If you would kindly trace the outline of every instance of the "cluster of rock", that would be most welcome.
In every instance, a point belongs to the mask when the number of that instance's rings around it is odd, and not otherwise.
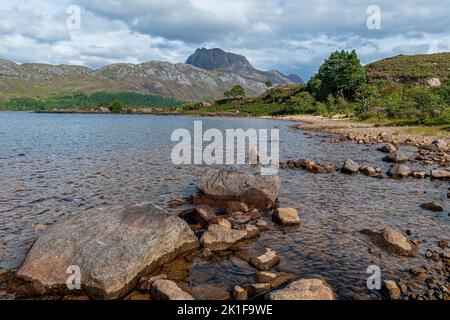
[[[187,255],[196,255],[206,258],[213,256],[217,252],[232,250],[235,245],[242,241],[257,237],[271,227],[261,216],[272,211],[272,220],[282,226],[299,226],[300,220],[297,210],[290,208],[274,209],[280,188],[279,177],[264,177],[232,171],[214,171],[207,174],[196,183],[204,203],[208,197],[216,206],[210,206],[203,203],[173,216],[151,203],[93,209],[68,217],[49,228],[36,241],[17,273],[0,272],[0,282],[8,281],[8,289],[19,297],[42,296],[55,296],[73,300],[97,299],[166,300],[193,300],[200,295],[171,279],[161,270],[165,264],[176,259],[187,259]],[[254,283],[235,287],[232,294],[236,299],[243,300],[265,295],[267,299],[334,299],[334,293],[322,279],[302,279],[292,283],[284,289],[278,289],[295,278],[290,274],[272,271],[280,262],[280,258],[274,250],[268,248],[248,256],[244,261],[257,270]],[[79,277],[79,287],[73,292],[68,284],[76,285],[77,273]],[[228,292],[223,298],[230,297]]]
[[[437,279],[430,274],[433,269],[437,269],[438,272],[444,279],[450,277],[450,253],[445,251],[440,253],[431,250],[427,250],[425,257],[434,263],[434,265],[427,264],[419,268],[410,268],[402,279],[394,280],[385,280],[383,283],[382,292],[387,299],[394,300],[406,299],[411,300],[450,300],[450,293],[448,289],[448,283]],[[448,241],[445,241],[446,247],[440,246],[443,249],[448,248]]]
[[[292,160],[288,160],[287,162],[280,162],[279,167],[282,169],[299,169],[306,170],[307,172],[316,174],[331,173],[335,172],[335,168],[332,166],[328,165],[324,165],[318,164],[311,160],[310,160],[301,159],[296,161]]]

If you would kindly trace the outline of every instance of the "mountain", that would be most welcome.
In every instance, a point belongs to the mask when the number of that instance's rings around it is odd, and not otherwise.
[[[265,83],[267,81],[271,81],[274,85],[294,83],[302,83],[303,81],[299,76],[295,75],[286,76],[277,71],[261,71],[254,68],[244,56],[228,52],[218,48],[213,49],[199,48],[187,59],[186,64],[192,65],[196,67],[210,71],[222,71],[234,73],[246,78]]]
[[[210,71],[198,68],[191,65],[182,63],[174,64],[166,62],[153,61],[140,64],[113,64],[97,69],[92,69],[82,66],[37,64],[32,63],[20,64],[5,60],[0,60],[0,101],[20,97],[42,98],[54,94],[71,94],[77,92],[82,92],[88,94],[101,91],[110,92],[130,91],[140,93],[152,93],[167,97],[185,100],[195,100],[207,97],[222,98],[225,91],[238,84],[244,86],[248,95],[257,95],[262,93],[267,89],[264,82],[242,76],[229,71]]]
[[[410,55],[401,55],[389,58],[371,63],[366,66],[366,72],[369,82],[376,82],[380,80],[393,81],[402,83],[407,82],[425,83],[431,79],[438,79],[441,81],[450,78],[450,52],[445,53]]]

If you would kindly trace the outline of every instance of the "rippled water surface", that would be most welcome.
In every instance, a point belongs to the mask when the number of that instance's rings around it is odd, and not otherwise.
[[[383,155],[376,150],[376,145],[358,145],[352,142],[330,144],[330,138],[320,133],[308,133],[291,129],[289,122],[253,119],[203,118],[109,115],[65,115],[0,112],[0,268],[17,269],[39,232],[62,217],[93,207],[136,202],[151,201],[174,213],[178,210],[167,206],[168,200],[192,196],[195,191],[194,182],[206,169],[201,166],[173,166],[170,160],[172,131],[178,128],[193,130],[193,120],[202,120],[204,128],[217,128],[222,130],[234,128],[280,128],[281,160],[307,158],[323,164],[331,164],[339,167],[345,159],[350,158],[361,163],[365,162],[387,170],[389,165],[381,161]],[[244,246],[260,248],[271,247],[283,258],[278,270],[293,272],[298,277],[316,275],[324,277],[335,290],[340,299],[359,297],[377,298],[378,293],[365,289],[367,266],[374,264],[381,266],[385,278],[400,279],[410,267],[427,264],[423,254],[427,248],[436,249],[436,241],[449,238],[449,224],[447,192],[448,182],[407,179],[402,181],[388,179],[380,180],[361,175],[349,176],[338,173],[319,175],[287,170],[279,172],[282,180],[281,206],[298,207],[303,225],[297,229],[285,229],[271,224],[272,229],[257,240]],[[208,262],[197,259],[193,261],[187,279],[191,285],[206,284],[231,286],[248,283],[255,272],[233,254],[226,257]],[[412,239],[427,240],[421,247],[421,255],[415,258],[404,258],[392,256],[380,251],[369,253],[372,244],[358,232],[362,228],[393,226],[404,232],[408,229],[412,231]],[[433,201],[445,207],[444,213],[427,212],[419,209],[420,203]],[[413,153],[416,149],[404,147],[405,152]]]

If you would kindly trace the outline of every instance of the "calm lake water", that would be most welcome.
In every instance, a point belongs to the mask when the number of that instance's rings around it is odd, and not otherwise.
[[[18,268],[35,239],[44,228],[65,216],[96,206],[151,201],[174,213],[181,208],[167,207],[168,200],[192,196],[195,192],[194,181],[206,170],[204,166],[174,166],[170,161],[171,149],[175,144],[170,141],[172,131],[178,128],[193,130],[193,120],[202,120],[204,128],[230,129],[235,128],[280,128],[281,160],[308,158],[320,163],[340,167],[345,159],[350,158],[361,163],[368,163],[388,171],[389,165],[381,161],[383,154],[377,151],[377,145],[358,145],[352,142],[329,144],[330,137],[319,133],[307,133],[290,128],[291,122],[252,119],[169,117],[126,115],[65,115],[0,112],[0,268],[11,269]],[[436,249],[438,240],[449,239],[449,206],[447,198],[448,182],[408,179],[403,180],[375,179],[363,175],[349,176],[338,173],[319,175],[287,170],[279,172],[282,182],[280,205],[299,209],[303,225],[299,229],[287,230],[271,223],[272,230],[246,246],[258,248],[272,247],[283,259],[277,270],[292,272],[298,277],[317,275],[325,278],[342,300],[356,297],[379,298],[379,292],[366,290],[367,266],[375,264],[381,267],[384,279],[402,279],[410,268],[430,263],[423,257],[426,249]],[[250,283],[255,271],[232,254],[209,262],[198,259],[191,263],[189,273],[185,281],[192,286],[203,284],[221,285],[230,287]],[[368,248],[374,248],[367,238],[358,232],[362,228],[392,226],[404,232],[408,229],[412,231],[411,239],[427,240],[420,247],[421,255],[415,258],[394,257],[376,249],[370,254]],[[444,213],[436,213],[420,210],[420,204],[433,201],[445,207]],[[414,153],[416,149],[404,147],[404,151]],[[436,279],[440,279],[435,270],[429,270]]]

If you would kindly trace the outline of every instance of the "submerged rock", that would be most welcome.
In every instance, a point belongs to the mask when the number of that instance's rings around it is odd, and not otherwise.
[[[309,279],[302,279],[294,282],[290,284],[290,285],[283,289],[272,292],[266,295],[266,300],[335,300],[335,296],[330,286],[322,279],[311,278]]]
[[[435,179],[450,179],[450,171],[448,170],[432,170],[431,173],[431,177]]]
[[[385,280],[383,284],[383,292],[388,299],[393,300],[399,300],[401,295],[401,291],[399,287],[397,285],[395,281],[389,280]]]
[[[222,202],[223,208],[228,201],[240,201],[251,207],[259,209],[266,209],[272,207],[276,202],[281,186],[279,177],[276,175],[266,176],[255,174],[251,175],[236,171],[229,171],[209,170],[196,184],[197,188],[207,197],[212,199],[218,205]]]
[[[299,215],[296,209],[292,208],[279,208],[274,212],[273,217],[274,222],[287,226],[300,225],[300,220]]]
[[[443,212],[443,208],[441,206],[434,203],[424,203],[420,205],[421,208],[425,210],[436,212]]]
[[[248,300],[248,295],[246,290],[239,286],[235,286],[233,290],[233,297],[235,300],[242,301]]]
[[[418,252],[418,248],[417,245],[410,241],[402,234],[398,231],[392,228],[388,227],[382,230],[376,230],[366,229],[361,231],[361,233],[368,235],[375,244],[381,248],[392,254],[395,254],[403,256],[416,256]]]
[[[350,159],[347,159],[344,163],[342,170],[343,173],[352,174],[356,174],[359,170],[360,167],[359,164],[354,161]]]
[[[247,230],[236,230],[225,228],[216,224],[211,224],[208,229],[203,235],[201,239],[201,243],[204,247],[209,249],[212,251],[223,251],[229,249],[233,244],[247,237]]]
[[[255,276],[255,282],[260,283],[269,283],[271,287],[272,288],[276,288],[292,280],[293,280],[294,276],[292,274],[286,273],[277,273],[265,271],[259,271]]]
[[[388,171],[387,175],[393,178],[403,178],[407,177],[411,174],[411,170],[405,165],[395,165]]]
[[[82,291],[93,297],[103,299],[116,299],[124,296],[135,286],[143,273],[148,273],[180,255],[198,248],[199,242],[187,223],[178,217],[170,215],[160,208],[148,203],[138,205],[91,209],[71,216],[50,227],[43,235],[38,238],[15,277],[10,287],[15,292],[25,295],[41,295],[56,292],[68,292],[66,282],[69,276],[68,271],[69,266],[80,267]]]
[[[398,153],[399,152],[391,154],[390,154],[383,158],[383,161],[387,162],[396,163],[404,163],[410,160],[410,158],[406,155],[402,153]]]
[[[155,281],[151,284],[150,291],[153,298],[157,300],[195,300],[191,295],[184,291],[174,282],[170,280],[164,279],[160,279]]]

